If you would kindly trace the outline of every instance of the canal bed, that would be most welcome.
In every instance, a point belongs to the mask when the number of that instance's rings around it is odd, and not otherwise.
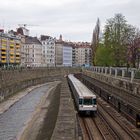
[[[17,102],[5,112],[1,114],[0,115],[0,140],[15,140],[17,136],[26,124],[27,121],[31,116],[40,100],[42,96],[46,93],[47,93],[48,87],[47,83],[46,85],[43,86],[35,89],[33,90],[32,91]]]

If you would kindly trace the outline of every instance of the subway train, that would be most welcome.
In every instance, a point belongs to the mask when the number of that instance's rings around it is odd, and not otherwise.
[[[72,92],[75,103],[76,108],[79,114],[88,115],[95,115],[97,110],[96,97],[96,95],[92,92],[72,74],[69,74],[68,77],[68,81],[70,88]]]

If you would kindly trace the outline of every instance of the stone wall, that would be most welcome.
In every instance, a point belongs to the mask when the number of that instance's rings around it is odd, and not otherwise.
[[[83,70],[83,74],[84,74],[91,77],[100,80],[98,81],[102,81],[108,84],[109,85],[114,86],[112,87],[116,87],[122,90],[124,90],[130,93],[131,94],[132,94],[136,95],[140,97],[140,83],[132,82],[128,80],[119,78],[117,78],[107,75],[99,73],[94,72],[87,70]]]
[[[57,80],[57,79],[60,80],[62,79],[60,78],[70,73],[75,73],[80,72],[81,69],[79,68],[66,68],[60,67],[62,68],[41,68],[31,69],[33,68],[28,69],[12,70],[8,70],[2,71],[1,69],[0,74],[0,102],[10,96],[17,92],[26,88],[30,86],[31,86],[47,82]]]

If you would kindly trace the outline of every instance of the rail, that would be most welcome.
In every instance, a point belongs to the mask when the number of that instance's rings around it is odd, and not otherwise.
[[[98,109],[100,109],[100,107],[111,117],[114,121],[115,122],[119,125],[122,130],[122,134],[118,134],[120,135],[120,138],[123,134],[123,132],[126,132],[127,136],[127,137],[131,137],[129,138],[133,140],[137,140],[140,138],[135,134],[134,134],[130,128],[131,127],[129,127],[125,124],[121,123],[123,122],[119,120],[121,120],[118,115],[117,117],[112,110],[111,111],[109,107],[104,107],[107,105],[104,103],[100,103],[102,102],[98,100]],[[112,129],[114,129],[113,127]],[[105,115],[104,116],[105,118]]]

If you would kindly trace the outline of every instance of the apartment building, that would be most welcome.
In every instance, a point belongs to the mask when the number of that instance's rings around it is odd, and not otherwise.
[[[78,64],[81,66],[85,64],[85,48],[84,48],[81,46],[79,46],[78,51]]]
[[[24,35],[20,35],[21,37],[21,66],[25,66],[28,64],[26,64],[28,56],[29,56],[29,53],[26,45],[25,44],[25,36]]]
[[[10,32],[11,33],[4,33],[4,31],[2,30],[0,30],[0,65],[2,66],[6,65],[4,66],[15,65],[19,65],[21,62],[21,52],[20,54],[21,50],[20,50],[21,48],[21,38],[19,36],[15,35],[14,34]]]
[[[36,38],[38,37],[25,36],[25,44],[23,46],[22,51],[24,56],[23,59],[22,65],[32,67],[38,67],[42,66],[43,63],[42,58],[42,46],[41,42]]]
[[[51,37],[52,36],[41,35],[40,40],[40,41],[42,45],[42,52],[43,66],[55,66],[55,38]]]
[[[92,50],[90,46],[86,46],[88,47],[85,47],[85,65],[89,65],[90,67],[92,64]]]
[[[72,58],[73,58],[72,60],[73,66],[81,66],[88,65],[92,65],[92,50],[89,43],[85,42],[77,42],[79,43],[75,42],[77,43],[73,43],[72,54]]]
[[[78,61],[78,46],[75,44],[73,44],[72,47],[72,65],[75,66],[79,66]]]
[[[55,44],[55,66],[63,66],[63,43],[60,41],[56,41]]]

